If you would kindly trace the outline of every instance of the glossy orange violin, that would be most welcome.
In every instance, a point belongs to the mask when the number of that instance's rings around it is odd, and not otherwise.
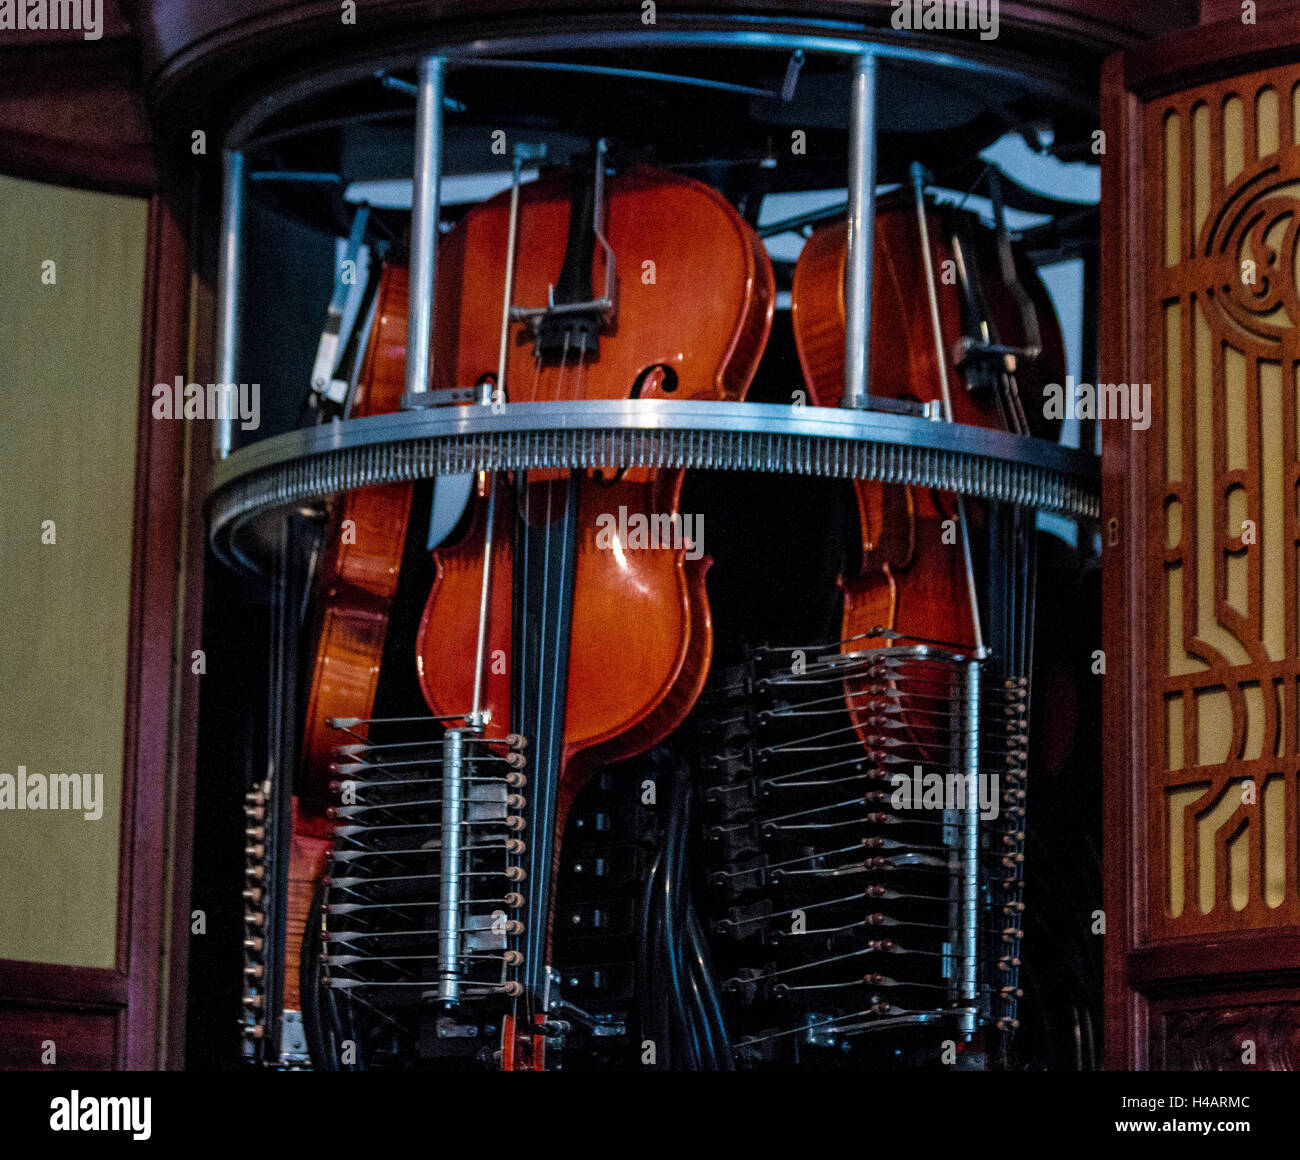
[[[597,767],[645,752],[681,724],[704,686],[712,651],[712,623],[704,582],[708,561],[684,541],[646,549],[605,534],[610,517],[658,516],[665,527],[680,527],[681,470],[626,469],[615,472],[538,470],[480,475],[464,536],[433,553],[436,573],[417,641],[420,685],[434,715],[479,723],[480,737],[527,737],[528,821],[521,904],[509,912],[522,929],[515,1002],[502,1033],[501,1066],[507,1070],[544,1068],[542,999],[549,962],[554,872],[570,804]],[[769,334],[775,292],[771,265],[756,234],[715,190],[671,173],[642,166],[606,180],[601,159],[594,180],[577,172],[538,181],[499,197],[471,210],[444,241],[439,253],[434,341],[435,388],[461,386],[505,374],[495,388],[513,404],[642,398],[740,399],[747,389]],[[495,320],[504,318],[504,350]]]

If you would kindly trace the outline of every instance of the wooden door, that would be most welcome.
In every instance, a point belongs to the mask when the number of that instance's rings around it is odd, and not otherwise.
[[[1103,79],[1103,380],[1152,385],[1150,427],[1103,419],[1103,540],[1105,639],[1105,915],[1108,1066],[1175,1070],[1289,1069],[1300,1064],[1300,527],[1300,283],[1300,19],[1275,11],[1248,26],[1237,12],[1229,19],[1109,59]]]

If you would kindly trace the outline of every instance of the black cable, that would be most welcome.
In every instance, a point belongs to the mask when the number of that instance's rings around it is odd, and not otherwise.
[[[683,1069],[694,1071],[701,1070],[701,1054],[693,1022],[688,1014],[679,951],[681,940],[677,907],[679,884],[676,880],[681,830],[670,815],[665,831],[663,888],[659,893],[663,916],[662,953],[666,962],[669,987],[669,1008],[680,1043]],[[674,768],[671,777],[670,811],[675,810],[679,772]]]
[[[700,999],[701,1016],[710,1032],[715,1070],[735,1071],[735,1063],[725,1025],[716,979],[708,946],[695,904],[693,887],[689,874],[683,873],[683,891],[686,916],[685,927],[690,946],[691,965]],[[693,787],[689,775],[684,778],[686,785],[682,818],[683,831],[690,837],[695,807]]]
[[[656,973],[652,959],[652,937],[655,902],[655,892],[661,857],[661,853],[656,851],[652,860],[640,901],[640,912],[639,916],[640,938],[636,962],[637,996],[641,1036],[666,1045],[666,1037],[661,1039],[653,983]]]
[[[676,975],[685,982],[682,996],[685,1007],[684,1018],[691,1028],[693,1041],[697,1044],[702,1070],[719,1070],[712,1026],[708,1018],[693,962],[688,960],[689,923],[688,919],[689,881],[686,862],[690,817],[690,784],[685,768],[680,765],[675,772],[672,824],[677,834],[673,870],[675,883],[674,914],[675,937],[671,948],[676,960],[674,964]]]
[[[299,985],[304,1030],[309,1056],[314,1067],[322,1071],[338,1071],[337,1060],[328,1043],[324,1024],[322,1020],[320,974],[322,948],[321,931],[321,913],[324,889],[323,885],[316,888],[308,915],[300,956]]]
[[[720,1071],[735,1071],[735,1061],[724,1018],[716,978],[702,925],[692,902],[688,923],[693,955],[698,964],[699,976],[706,1005],[706,1012],[711,1018],[717,1045],[716,1057]]]
[[[664,856],[662,851],[656,860],[651,909],[650,938],[645,951],[649,965],[649,986],[653,1007],[657,1064],[663,1070],[672,1070],[677,1056],[674,1042],[680,1042],[681,1037],[674,1025],[669,997],[668,962],[664,951],[665,943],[661,885],[665,875]]]

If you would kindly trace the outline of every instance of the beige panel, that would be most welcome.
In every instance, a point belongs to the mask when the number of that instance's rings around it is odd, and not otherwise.
[[[1184,567],[1180,564],[1167,568],[1168,594],[1168,625],[1169,673],[1175,676],[1206,672],[1207,665],[1192,655],[1183,642]]]
[[[1229,883],[1229,898],[1236,909],[1243,909],[1250,894],[1246,876],[1246,864],[1240,857],[1234,859],[1232,846],[1229,844],[1227,868],[1220,864],[1217,857],[1217,843],[1219,831],[1241,806],[1243,781],[1229,781],[1221,798],[1205,817],[1196,822],[1199,876],[1198,900],[1201,913],[1208,915],[1214,908],[1220,892],[1216,885],[1226,876]]]
[[[1215,443],[1222,438],[1214,413],[1215,371],[1215,344],[1212,333],[1201,312],[1194,314],[1196,459],[1194,466],[1197,501],[1196,541],[1202,548],[1196,553],[1197,573],[1197,634],[1222,654],[1231,665],[1246,664],[1250,658],[1241,642],[1220,624],[1215,607],[1215,554],[1204,546],[1216,544],[1215,526],[1216,496]]]
[[[1193,158],[1193,173],[1202,174],[1209,171],[1211,146],[1210,111],[1207,105],[1202,102],[1195,106],[1192,116],[1194,153]],[[1210,194],[1209,183],[1205,181],[1194,181],[1192,190],[1194,221],[1194,237],[1199,237],[1209,212]]]
[[[1244,910],[1248,903],[1251,895],[1249,876],[1249,832],[1243,828],[1236,836],[1227,842],[1226,847],[1229,880],[1228,889],[1230,903],[1234,910]]]
[[[1245,355],[1230,346],[1223,351],[1224,429],[1226,454],[1225,465],[1228,470],[1238,470],[1247,468],[1247,442],[1254,434],[1247,431],[1247,365]],[[1239,536],[1241,527],[1237,526],[1230,534]]]
[[[1256,96],[1256,106],[1257,156],[1264,157],[1277,152],[1280,146],[1279,100],[1277,91],[1270,87],[1263,87]]]
[[[1241,692],[1244,704],[1246,725],[1240,759],[1248,762],[1262,757],[1265,719],[1264,694],[1259,683],[1242,685]]]
[[[103,817],[89,822],[81,813],[0,810],[0,957],[103,968],[114,966],[136,423],[147,209],[143,200],[66,190],[0,177],[0,235],[7,245],[0,286],[0,560],[6,588],[0,623],[0,774],[91,774],[103,778]],[[42,284],[42,262],[55,262],[55,285]],[[54,521],[55,544],[42,544],[43,521]]]
[[[1181,770],[1184,766],[1184,742],[1183,695],[1167,698],[1166,704],[1167,712],[1167,728],[1166,747],[1168,768],[1174,771]]]
[[[1216,766],[1224,763],[1229,759],[1233,728],[1233,716],[1229,694],[1225,689],[1212,690],[1197,690],[1194,695],[1196,705],[1198,728],[1198,743],[1197,766]]]
[[[1186,819],[1188,807],[1200,797],[1204,789],[1204,785],[1192,785],[1170,790],[1167,795],[1169,842],[1169,860],[1168,873],[1170,892],[1168,903],[1170,918],[1178,918],[1183,914],[1186,900],[1186,886],[1184,868],[1185,844],[1188,840]]]
[[[1167,428],[1166,437],[1166,463],[1167,479],[1171,482],[1181,482],[1184,476],[1182,457],[1182,340],[1182,312],[1180,303],[1171,303],[1164,308],[1165,330],[1165,408]]]
[[[1181,118],[1172,112],[1165,120],[1165,250],[1166,266],[1173,267],[1182,260],[1181,230],[1182,226],[1181,217],[1182,162],[1181,155]]]
[[[1261,466],[1261,526],[1258,530],[1262,585],[1261,618],[1261,641],[1271,659],[1280,661],[1286,654],[1284,482],[1286,471],[1282,374],[1280,363],[1261,361],[1260,366],[1259,451]]]
[[[1239,96],[1233,95],[1226,100],[1223,107],[1224,139],[1224,181],[1230,185],[1242,171],[1245,163],[1244,116],[1243,103]]]
[[[1285,817],[1287,782],[1282,776],[1274,776],[1265,780],[1261,798],[1264,835],[1264,894],[1267,905],[1271,908],[1279,907],[1286,898],[1286,821]]]

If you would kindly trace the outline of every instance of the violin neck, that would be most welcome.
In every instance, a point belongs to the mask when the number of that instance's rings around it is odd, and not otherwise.
[[[544,989],[551,923],[553,864],[560,840],[556,822],[559,787],[563,769],[565,720],[576,550],[578,476],[530,486],[521,472],[515,514],[513,557],[513,651],[511,681],[511,729],[529,739],[529,828],[526,860],[524,960],[519,975],[527,993],[540,998]]]

